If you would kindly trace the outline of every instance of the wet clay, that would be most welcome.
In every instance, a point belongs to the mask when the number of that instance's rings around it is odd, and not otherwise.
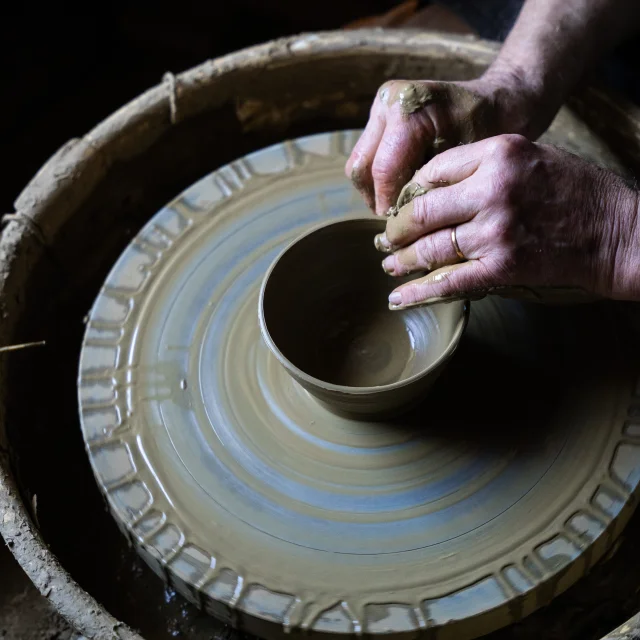
[[[397,97],[401,110],[404,115],[408,115],[424,107],[433,97],[431,92],[425,84],[414,83],[410,83],[402,87],[398,92]]]
[[[366,179],[368,168],[364,161],[360,157],[353,165],[350,177],[355,188],[361,191],[365,188],[366,184]]]
[[[266,327],[278,348],[300,370],[324,382],[353,387],[372,387],[390,384],[407,377],[416,371],[412,364],[416,355],[412,346],[417,341],[404,319],[387,313],[386,300],[395,283],[392,278],[381,276],[378,256],[370,250],[371,237],[380,227],[379,220],[351,221],[320,230],[300,240],[281,257],[273,270],[267,277],[264,300]],[[422,366],[428,367],[442,351],[437,333],[431,341],[431,354],[424,353],[420,359]],[[287,300],[296,300],[294,305],[287,304]]]
[[[291,241],[316,224],[366,215],[361,198],[344,177],[343,169],[358,132],[341,132],[289,142],[242,159],[199,181],[155,216],[121,256],[89,315],[82,355],[79,388],[83,433],[95,474],[115,517],[148,564],[191,601],[248,632],[278,638],[283,631],[343,634],[433,633],[469,639],[520,619],[573,584],[606,550],[628,515],[640,478],[640,440],[626,419],[635,379],[617,359],[624,358],[602,307],[560,310],[493,298],[476,303],[460,347],[423,404],[401,419],[365,423],[334,415],[292,378],[261,339],[257,310],[261,283],[271,263]],[[289,314],[298,301],[293,292],[281,306]],[[339,327],[339,319],[327,316],[328,332]],[[312,275],[311,261],[299,271]]]
[[[378,93],[379,101],[390,108],[397,103],[403,116],[407,117],[425,107],[430,106],[424,116],[429,120],[432,131],[432,140],[426,142],[424,162],[426,163],[432,156],[458,144],[467,144],[485,138],[498,132],[497,114],[487,101],[464,87],[450,82],[410,82],[398,80],[383,84]],[[402,191],[397,205],[390,207],[386,215],[396,215],[399,208],[418,194],[406,192],[407,188],[416,184],[411,181]],[[357,170],[354,164],[351,177],[357,187],[363,190],[365,173],[362,163]],[[412,167],[415,171],[421,167]],[[404,179],[399,175],[398,180]],[[400,182],[397,187],[402,187]]]
[[[454,352],[466,322],[466,313],[464,304],[400,314],[389,314],[388,297],[395,286],[412,278],[396,279],[381,271],[379,256],[370,240],[384,227],[384,221],[375,217],[331,223],[314,230],[298,239],[280,255],[266,276],[260,300],[260,321],[264,339],[275,355],[303,386],[331,407],[334,400],[343,413],[353,409],[355,415],[364,413],[368,416],[400,411],[405,403],[423,395]],[[340,385],[347,388],[332,390],[328,385]]]
[[[353,387],[372,387],[391,384],[404,378],[414,356],[412,345],[413,338],[402,319],[397,319],[368,304],[359,305],[354,313],[347,305],[355,300],[345,295],[342,300],[334,299],[339,306],[321,320],[319,316],[314,316],[315,321],[308,325],[309,334],[318,336],[316,340],[306,342],[304,350],[297,352],[293,359],[301,370],[321,380],[332,384]],[[363,291],[364,296],[370,291]]]
[[[341,310],[327,316],[329,329],[318,342],[308,368],[301,362],[303,370],[320,379],[334,384],[355,387],[371,387],[391,384],[404,378],[414,355],[412,345],[413,337],[403,321],[392,317],[388,313],[358,305],[358,313],[346,311],[353,298],[340,302]]]
[[[417,197],[421,196],[427,193],[428,189],[422,186],[418,183],[414,181],[411,181],[405,185],[400,192],[396,204],[389,209],[386,214],[387,217],[396,217],[400,209]],[[376,243],[378,250],[383,250],[385,248]]]
[[[407,117],[425,107],[433,105],[429,112],[435,132],[431,147],[435,153],[460,143],[466,144],[497,133],[497,115],[486,100],[464,87],[452,82],[412,82],[396,80],[383,85],[378,94],[380,101],[389,108],[398,102],[401,113]]]
[[[417,111],[433,100],[434,96],[427,84],[418,82],[393,81],[384,85],[379,92],[379,97],[382,103],[390,107],[394,104],[398,103],[402,114],[407,116]]]

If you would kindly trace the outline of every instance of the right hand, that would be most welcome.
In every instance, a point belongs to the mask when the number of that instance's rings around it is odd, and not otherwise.
[[[372,210],[382,216],[394,205],[402,188],[421,167],[435,154],[446,149],[503,133],[518,133],[534,139],[541,134],[551,118],[535,122],[539,111],[532,96],[513,73],[498,74],[488,72],[480,79],[463,82],[417,81],[396,80],[385,83],[379,90],[372,106],[368,123],[347,162],[345,171]]]
[[[639,194],[615,174],[551,145],[532,143],[521,135],[502,135],[446,151],[432,160],[413,177],[414,182],[428,188],[387,220],[386,230],[376,238],[376,246],[389,255],[382,263],[386,273],[397,276],[426,271],[428,275],[403,284],[392,293],[389,301],[397,308],[453,297],[473,297],[502,289],[556,291],[631,300],[640,300],[640,246],[638,242]]]

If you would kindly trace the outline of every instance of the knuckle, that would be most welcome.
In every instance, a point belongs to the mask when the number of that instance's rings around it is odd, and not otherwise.
[[[443,157],[439,154],[425,165],[421,175],[427,183],[436,184],[441,184],[442,182],[443,169],[446,173],[447,164]]]
[[[393,91],[395,85],[397,81],[393,80],[389,80],[382,84],[377,91],[377,95],[378,101],[384,105],[388,105],[390,95]]]
[[[396,176],[395,166],[393,160],[383,155],[378,154],[374,159],[371,170],[371,172],[374,182],[378,184],[391,184],[395,182],[395,174]]]
[[[429,191],[427,194],[414,198],[411,213],[411,220],[417,227],[425,227],[428,223],[430,209],[428,199]]]
[[[438,183],[442,170],[440,157],[438,155],[430,161],[416,173],[416,179],[421,184],[431,184]]]
[[[421,237],[415,244],[415,249],[417,261],[420,266],[424,267],[428,270],[432,270],[434,259],[434,243],[432,235]]]
[[[410,305],[418,302],[424,299],[423,287],[418,284],[411,284],[407,289],[407,301]]]
[[[487,203],[493,206],[497,206],[501,212],[512,214],[518,200],[517,195],[520,190],[521,180],[521,176],[517,168],[511,165],[502,165],[495,168],[490,174],[490,178],[487,182]]]
[[[512,162],[530,151],[533,145],[528,139],[521,135],[517,134],[504,134],[496,137],[493,141],[492,148],[493,155],[500,161],[505,161]]]

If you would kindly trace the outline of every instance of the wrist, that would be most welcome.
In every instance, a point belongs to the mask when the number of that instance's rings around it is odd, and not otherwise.
[[[464,83],[469,89],[487,101],[495,115],[494,120],[495,130],[490,134],[517,133],[533,140],[537,139],[547,128],[561,105],[549,97],[543,78],[514,64],[505,62],[498,58],[485,72],[480,78]]]
[[[610,206],[606,212],[606,224],[609,230],[605,237],[609,250],[604,252],[604,259],[610,263],[612,272],[606,293],[610,298],[628,300],[640,300],[640,193],[634,189],[630,188],[620,180],[622,188],[615,185],[604,193],[609,195],[608,201]]]

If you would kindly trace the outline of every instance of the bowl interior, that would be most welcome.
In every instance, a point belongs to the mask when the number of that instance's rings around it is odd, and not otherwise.
[[[357,219],[331,223],[302,236],[281,254],[268,273],[262,296],[263,327],[271,338],[276,354],[285,363],[322,382],[347,387],[380,387],[403,381],[429,369],[447,349],[459,328],[463,312],[461,303],[393,311],[388,309],[388,294],[404,280],[389,276],[381,268],[382,255],[374,248],[374,235],[384,230],[385,221],[376,219]]]

